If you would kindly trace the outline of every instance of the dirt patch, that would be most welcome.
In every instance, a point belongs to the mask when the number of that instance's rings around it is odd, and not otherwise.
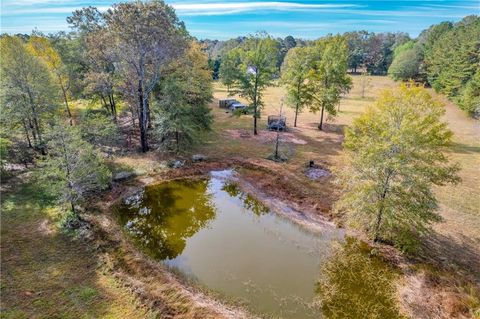
[[[235,139],[250,139],[263,144],[268,143],[272,143],[276,140],[277,132],[273,131],[263,130],[259,130],[257,136],[247,130],[235,129],[228,129],[224,131],[227,132],[229,136]],[[306,145],[307,141],[304,140],[295,136],[295,134],[291,132],[280,132],[280,136],[279,140],[283,143],[290,143],[300,145]]]
[[[39,222],[37,229],[43,236],[49,236],[55,233],[56,229],[53,227],[48,219],[44,219]]]
[[[313,180],[317,180],[323,177],[327,177],[331,175],[331,174],[328,170],[321,168],[315,168],[311,167],[313,168],[307,168],[306,172],[305,170],[305,174],[309,179]]]

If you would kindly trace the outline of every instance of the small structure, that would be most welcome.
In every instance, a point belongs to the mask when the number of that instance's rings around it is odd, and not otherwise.
[[[267,125],[269,130],[278,131],[285,131],[286,129],[286,119],[284,116],[274,115],[269,115],[267,121]]]
[[[222,108],[229,108],[231,104],[236,103],[234,102],[238,102],[237,100],[233,99],[220,99],[219,102],[219,107]]]

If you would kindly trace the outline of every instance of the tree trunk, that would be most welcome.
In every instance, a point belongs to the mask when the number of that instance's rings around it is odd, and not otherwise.
[[[71,112],[69,106],[66,91],[60,79],[60,82],[63,95],[64,101],[66,108],[67,113],[69,118],[69,122],[70,126],[73,126],[73,120]]]
[[[46,154],[45,151],[42,141],[41,132],[40,132],[38,116],[35,104],[33,98],[32,94],[29,89],[28,92],[28,94],[31,108],[33,116],[33,122],[37,137],[38,137],[38,141],[40,145],[40,149],[42,154],[44,155]]]
[[[151,119],[151,114],[149,104],[149,100],[147,96],[145,99],[146,110],[147,120],[147,128],[150,129],[152,128]]]
[[[32,132],[33,139],[34,141],[34,145],[37,145],[37,140],[36,133],[34,129],[34,127],[30,118],[28,118],[29,126],[29,127]]]
[[[389,182],[393,172],[389,168],[388,173],[386,179],[384,183],[384,187],[383,192],[380,198],[381,202],[380,203],[380,207],[377,215],[374,233],[374,242],[378,242],[380,238],[380,228],[382,220],[384,208],[384,201],[388,192],[389,186]]]
[[[28,144],[29,148],[32,148],[31,140],[30,139],[27,126],[25,122],[25,119],[22,119],[22,123],[25,131],[26,137]]]
[[[75,216],[77,216],[76,209],[75,211],[75,206],[73,202],[74,201],[70,201],[72,211]]]
[[[258,103],[257,99],[258,81],[258,70],[257,70],[255,78],[254,95],[254,117],[254,135],[258,135],[257,128],[257,111]]]
[[[103,94],[100,94],[100,95],[102,102],[104,108],[108,111],[110,111],[105,98]]]
[[[297,101],[295,113],[294,123],[294,127],[298,126],[297,125],[297,119],[299,107],[299,103]]]
[[[140,133],[140,137],[142,152],[145,152],[144,153],[148,151],[147,134],[146,129],[147,131],[147,113],[146,104],[144,99],[142,82],[143,81],[139,80],[138,87],[139,110],[139,119]]]
[[[254,135],[258,135],[257,128],[257,118],[256,114],[257,110],[257,106],[255,104],[254,109]]]
[[[111,112],[113,116],[114,122],[117,122],[116,103],[115,105],[114,95],[111,92],[109,95],[109,100],[110,104]]]
[[[297,125],[297,119],[300,103],[300,94],[301,81],[298,81],[297,84],[297,95],[298,99],[297,100],[295,112],[294,127],[298,126]]]
[[[320,122],[318,126],[319,131],[320,130],[323,130],[323,124],[324,110],[324,106],[322,106],[321,113],[321,117]]]
[[[378,215],[377,216],[374,233],[374,242],[378,242],[380,238],[379,234],[382,218],[383,210],[383,206],[379,211]]]

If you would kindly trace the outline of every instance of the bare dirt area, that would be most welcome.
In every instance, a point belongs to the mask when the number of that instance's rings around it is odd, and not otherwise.
[[[229,133],[232,138],[239,139],[252,139],[260,143],[273,143],[276,139],[278,134],[280,142],[285,143],[291,143],[301,145],[307,144],[308,142],[295,136],[295,134],[291,132],[280,132],[278,133],[274,131],[262,130],[256,135],[251,134],[248,130],[235,130],[227,129],[226,132]]]

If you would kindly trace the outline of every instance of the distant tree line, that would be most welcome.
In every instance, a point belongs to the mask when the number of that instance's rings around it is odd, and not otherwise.
[[[419,82],[427,83],[437,91],[445,94],[454,101],[471,116],[480,117],[480,111],[480,18],[476,16],[467,16],[458,23],[444,22],[424,30],[416,39],[411,39],[408,34],[401,32],[395,32],[376,33],[365,31],[359,31],[347,32],[343,34],[348,44],[348,54],[347,65],[350,73],[364,73],[372,75],[384,75],[389,74],[394,80],[406,80],[413,79]],[[208,40],[203,40],[208,57],[208,63],[214,79],[222,79],[228,87],[230,82],[228,70],[233,59],[231,51],[237,47],[241,47],[248,37],[239,37],[228,41]],[[313,46],[317,40],[304,40],[288,36],[284,38],[272,38],[277,49],[276,60],[277,69],[273,76],[280,78],[281,68],[288,53],[292,48]]]
[[[412,79],[430,84],[436,91],[443,93],[454,101],[471,116],[480,117],[480,16],[468,16],[457,23],[445,22],[432,26],[421,33],[417,39],[405,43],[395,49],[394,59],[389,69],[390,76],[397,80],[405,80]]]
[[[364,70],[371,74],[380,75],[387,74],[388,69],[393,59],[394,49],[410,40],[408,34],[400,32],[394,33],[389,32],[383,33],[376,33],[364,31],[355,31],[342,34],[348,39],[348,68],[354,73]],[[202,40],[209,58],[209,63],[214,79],[218,79],[220,67],[226,55],[233,49],[242,45],[249,37],[238,37],[227,41],[211,40]],[[284,38],[272,38],[277,49],[277,67],[280,68],[288,51],[295,47],[311,46],[317,41],[313,40],[305,40],[288,36]]]
[[[204,46],[204,48],[208,56],[208,60],[209,66],[212,71],[212,75],[214,79],[218,79],[220,76],[220,68],[223,59],[231,50],[241,46],[247,41],[249,37],[243,36],[224,41],[216,40],[210,40],[208,39],[200,41]],[[275,44],[276,52],[276,66],[278,71],[287,53],[291,48],[298,46],[305,46],[309,41],[288,36],[284,38],[272,38]]]

